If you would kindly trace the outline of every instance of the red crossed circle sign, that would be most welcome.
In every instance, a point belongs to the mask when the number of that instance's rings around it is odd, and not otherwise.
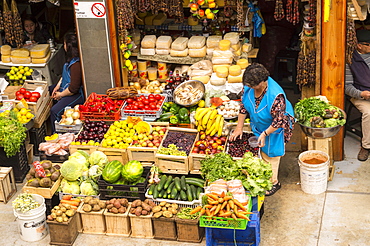
[[[97,17],[102,17],[106,14],[106,10],[105,6],[101,3],[94,3],[91,8],[92,13]]]

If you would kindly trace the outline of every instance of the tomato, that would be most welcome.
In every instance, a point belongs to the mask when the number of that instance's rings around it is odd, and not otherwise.
[[[145,99],[142,101],[144,105],[147,105],[151,102],[147,99]]]
[[[138,107],[139,109],[143,109],[144,108],[144,104],[141,102],[139,102]]]
[[[28,91],[27,90],[24,94],[24,98],[29,99],[32,95],[32,93]]]
[[[149,94],[148,96],[149,100],[150,98],[154,98],[154,95],[153,94]]]
[[[38,98],[37,97],[31,96],[29,99],[30,102],[37,102]]]
[[[155,94],[155,96],[154,96],[156,100],[158,100],[162,99],[162,96],[159,94]]]
[[[140,102],[144,99],[140,97],[139,97],[135,100],[138,102]]]
[[[151,110],[150,106],[148,105],[144,105],[144,110]]]
[[[138,106],[139,101],[138,103],[138,101],[134,101],[132,105],[137,106]]]
[[[21,94],[23,94],[19,91],[18,91],[14,94],[17,96]]]
[[[132,110],[132,105],[128,105],[124,108],[127,110]]]
[[[20,95],[16,95],[16,100],[20,100],[24,98],[23,94],[18,94]]]
[[[135,101],[131,98],[129,98],[126,100],[128,104],[131,104]]]
[[[23,95],[27,90],[24,88],[20,88],[19,92],[20,91]]]
[[[145,95],[140,95],[139,99],[140,98],[142,99],[140,100],[146,99]]]
[[[157,108],[156,104],[150,104],[151,111],[152,110],[156,110]]]
[[[38,100],[41,96],[39,92],[32,92],[31,95],[32,97],[36,97]]]
[[[133,105],[132,108],[132,110],[138,110],[138,106],[137,105]]]
[[[148,99],[150,103],[154,103],[156,101],[154,97],[153,95],[153,97],[149,97]]]

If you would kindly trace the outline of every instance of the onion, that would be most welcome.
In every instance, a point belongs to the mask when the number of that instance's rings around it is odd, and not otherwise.
[[[80,114],[79,111],[74,111],[71,116],[73,120],[75,120],[80,118]]]
[[[134,88],[138,89],[137,90],[141,89],[141,86],[139,82],[135,82],[134,84]]]
[[[79,119],[75,119],[73,123],[76,125],[81,124],[82,124],[82,121]]]
[[[64,123],[66,124],[64,125],[72,125],[73,123],[73,118],[72,117],[68,117],[66,118]]]
[[[74,112],[74,110],[73,109],[70,109],[66,110],[64,114],[67,118],[70,117],[71,117],[71,116]]]
[[[75,105],[74,110],[75,111],[79,111],[79,106],[81,105]]]

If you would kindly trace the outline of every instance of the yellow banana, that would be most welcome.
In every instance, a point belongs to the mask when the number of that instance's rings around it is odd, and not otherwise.
[[[196,119],[199,123],[199,124],[203,123],[202,122],[201,123],[202,119],[206,113],[211,109],[209,108],[202,108],[199,112],[199,113],[200,114],[196,115]]]
[[[211,116],[210,114],[210,120],[211,120],[215,119],[218,113],[217,109],[214,109],[212,112]]]
[[[224,123],[224,119],[222,115],[221,117],[221,121],[219,125],[218,134],[219,137],[221,137]]]
[[[207,125],[206,134],[209,135],[215,128],[216,130],[216,123],[215,125],[216,121],[214,121],[214,122],[209,128],[207,123]]]
[[[211,109],[207,111],[207,112],[201,120],[202,120],[202,124],[203,128],[205,128],[209,119],[211,114],[212,114],[213,110],[214,110],[216,109]]]
[[[219,128],[214,128],[210,134],[208,135],[213,136],[217,133],[218,129]]]
[[[217,115],[214,121],[214,124],[213,124],[209,134],[211,136],[215,135],[215,133],[217,133],[219,128],[218,128],[221,115]]]
[[[197,127],[198,132],[203,130],[203,128],[201,124],[199,123]]]
[[[212,119],[211,118],[211,117],[210,117],[207,123],[206,129],[208,129],[212,127],[216,121],[216,118]],[[212,116],[213,112],[212,112],[211,116]]]
[[[217,115],[215,121],[215,126],[218,130],[220,124],[220,120],[222,116],[223,115]]]

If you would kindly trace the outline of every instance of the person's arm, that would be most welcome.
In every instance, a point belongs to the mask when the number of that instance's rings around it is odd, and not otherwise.
[[[52,98],[57,99],[56,97],[56,93],[59,91],[62,79],[61,77],[57,84],[53,90],[52,94]]]
[[[82,83],[82,76],[80,62],[75,62],[70,68],[71,76],[71,80],[70,84],[68,88],[61,92],[56,92],[56,99],[59,100],[63,97],[70,96],[75,94],[78,93]]]
[[[353,82],[354,84],[354,81],[352,73],[348,64],[346,64],[345,77],[345,94],[353,98],[360,99],[361,97],[361,91],[354,87]]]
[[[247,111],[244,106],[242,102],[240,104],[240,109],[239,111],[237,125],[233,132],[230,136],[230,141],[234,141],[237,137],[241,136],[243,132],[243,128],[246,117],[248,112]]]

